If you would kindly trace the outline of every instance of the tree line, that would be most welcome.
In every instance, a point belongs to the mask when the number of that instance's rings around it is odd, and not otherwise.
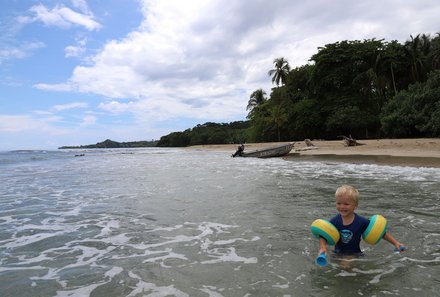
[[[440,137],[440,32],[433,37],[426,34],[420,34],[403,42],[371,39],[338,42],[319,47],[317,53],[312,56],[307,64],[293,69],[284,57],[274,59],[274,68],[267,72],[274,85],[269,95],[262,89],[258,89],[250,94],[247,107],[247,121],[224,124],[207,123],[182,132],[175,132],[161,138],[157,146],[182,146],[198,144],[282,141],[310,139],[336,139],[340,135],[351,135],[357,138],[386,138]]]
[[[250,121],[235,121],[237,122],[225,123],[218,123],[208,122],[204,124],[200,124],[190,129],[188,129],[182,132],[173,132],[165,136],[162,136],[157,144],[158,147],[182,147],[194,145],[213,144],[241,143],[248,142],[248,132],[251,128]]]

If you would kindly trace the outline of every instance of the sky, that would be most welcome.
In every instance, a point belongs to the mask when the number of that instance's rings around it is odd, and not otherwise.
[[[386,41],[397,40],[403,43],[419,33],[435,35],[439,31],[440,0],[365,0],[361,1],[343,0],[239,0],[37,0],[0,0],[0,150],[31,149],[55,149],[61,146],[94,144],[107,139],[123,142],[157,139],[172,132],[182,131],[207,122],[227,123],[246,119],[246,108],[251,92],[261,88],[269,95],[273,84],[267,72],[274,68],[273,61],[280,57],[286,58],[292,68],[306,64],[319,47],[342,40],[382,39]]]

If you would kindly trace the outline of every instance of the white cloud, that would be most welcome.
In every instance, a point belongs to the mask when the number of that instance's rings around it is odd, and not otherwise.
[[[74,110],[77,109],[84,109],[89,107],[89,104],[85,102],[73,102],[71,103],[56,105],[47,110],[37,110],[33,111],[33,115],[5,115],[7,114],[0,115],[0,133],[21,133],[28,132],[47,133],[51,135],[59,135],[66,134],[67,130],[62,128],[58,128],[57,124],[65,121],[64,118],[56,114],[56,113]],[[96,117],[92,115],[85,115],[82,120],[76,126],[92,125],[97,121]],[[75,123],[71,123],[72,126],[75,126]]]
[[[98,30],[102,27],[98,22],[94,20],[94,16],[90,13],[86,7],[82,7],[83,12],[86,9],[86,14],[77,12],[67,7],[60,5],[55,6],[53,9],[49,9],[45,6],[41,4],[33,6],[28,10],[32,16],[23,16],[17,19],[24,24],[39,21],[43,23],[48,26],[55,26],[63,28],[69,28],[74,25],[82,26],[83,27],[90,31]],[[83,2],[82,6],[86,4]]]
[[[60,117],[52,116],[41,118],[34,117],[27,115],[0,115],[0,132],[13,133],[21,132],[26,131],[48,131],[55,132],[57,129],[52,128],[49,124],[51,123],[60,121],[61,119]]]
[[[77,8],[82,12],[87,15],[92,15],[92,14],[88,6],[86,1],[84,0],[71,0],[73,6]]]
[[[321,0],[304,2],[282,0],[266,1],[245,1],[227,2],[220,0],[207,1],[203,0],[186,1],[176,0],[140,0],[144,17],[139,27],[124,38],[107,42],[97,54],[89,58],[89,64],[77,66],[68,80],[57,84],[37,83],[36,88],[48,90],[76,91],[101,95],[111,100],[98,105],[101,110],[115,114],[131,113],[138,119],[165,120],[180,117],[215,120],[244,118],[246,104],[251,93],[260,87],[269,94],[272,85],[267,73],[273,66],[273,59],[280,57],[286,57],[292,67],[304,65],[320,46],[337,41],[372,38],[405,41],[416,29],[422,33],[432,33],[438,30],[436,15],[440,8],[440,4],[435,1],[423,0],[418,2],[408,1],[368,1],[356,2],[350,1],[334,2]],[[47,22],[74,20],[58,7],[51,10],[44,10],[38,15],[47,15]],[[85,16],[91,16],[84,1],[75,1],[77,7],[82,7]],[[66,48],[66,55],[75,55],[80,48],[72,47]],[[417,14],[423,10],[423,17]]]
[[[84,38],[84,39],[77,40],[77,44],[76,45],[72,45],[65,47],[64,51],[65,53],[65,57],[81,57],[86,51],[86,47],[87,39]]]
[[[74,102],[70,103],[58,105],[56,105],[54,106],[50,109],[57,112],[62,111],[70,110],[75,109],[79,109],[88,108],[88,103],[84,102]]]
[[[139,100],[136,108],[159,110],[162,118],[177,116],[176,109],[187,116],[208,117],[210,113],[209,108],[220,105],[237,107],[237,100],[234,96],[239,88],[242,97],[239,101],[247,100],[243,77],[242,62],[232,55],[236,50],[232,50],[230,54],[219,49],[219,45],[224,48],[222,37],[229,34],[223,30],[212,28],[215,34],[210,34],[209,30],[201,35],[197,35],[199,19],[193,17],[203,2],[189,6],[178,1],[170,3],[157,2],[149,3],[157,8],[154,12],[148,11],[140,30],[131,33],[124,39],[111,41],[94,57],[92,66],[77,66],[68,82],[54,85],[44,84],[36,84],[37,88],[48,90],[64,90],[75,89],[81,92],[92,93],[115,99],[128,98]],[[113,112],[130,111],[135,113],[134,104],[118,104],[114,102],[101,104],[101,108]],[[213,112],[217,118],[243,115],[242,103],[239,108]],[[225,53],[224,57],[216,56],[220,53]],[[270,80],[264,76],[267,71],[263,70],[264,79]],[[193,24],[197,29],[190,28]],[[271,67],[271,62],[265,67]]]
[[[79,125],[83,126],[87,126],[94,125],[96,123],[97,119],[97,117],[92,115],[86,115],[83,119],[82,123]]]
[[[35,84],[34,87],[38,89],[49,91],[63,91],[65,92],[74,90],[74,86],[70,83],[51,84],[47,84],[42,83],[38,84]]]
[[[90,126],[95,124],[96,120],[93,116],[86,115],[79,124],[61,127],[56,124],[63,121],[61,117],[41,113],[37,116],[21,115],[0,115],[0,139],[3,139],[0,143],[0,150],[21,149],[53,149],[60,146],[67,145],[77,145],[91,143],[95,143],[96,139],[103,140],[106,138],[115,136],[112,131],[112,127],[102,127],[99,129],[90,129]],[[118,137],[124,134],[118,133]],[[126,126],[125,129],[130,130]],[[138,140],[138,137],[133,138]]]
[[[99,108],[105,111],[115,114],[119,114],[127,112],[131,110],[132,110],[133,102],[123,103],[121,103],[117,101],[112,100],[112,101],[99,104],[98,108]]]
[[[13,59],[21,59],[29,56],[35,50],[41,48],[45,46],[45,44],[41,42],[29,42],[21,45],[22,46],[16,47],[4,48],[0,49],[0,65],[4,60]]]
[[[67,46],[65,49],[65,57],[79,57],[84,54],[85,50],[86,51],[85,47],[81,46]]]

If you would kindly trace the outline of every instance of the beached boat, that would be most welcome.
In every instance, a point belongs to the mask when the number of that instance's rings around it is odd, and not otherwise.
[[[235,157],[237,156],[244,157],[268,158],[273,157],[280,157],[286,155],[293,149],[294,144],[293,142],[291,143],[285,144],[267,148],[246,152],[244,150],[244,146],[240,146],[236,153],[235,153],[231,156]]]

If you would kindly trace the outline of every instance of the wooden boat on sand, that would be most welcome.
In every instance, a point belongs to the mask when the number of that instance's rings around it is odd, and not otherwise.
[[[294,144],[293,142],[291,143],[285,144],[267,148],[246,152],[244,150],[244,145],[239,146],[238,150],[231,156],[233,157],[239,156],[242,157],[252,157],[261,158],[280,157],[289,154],[292,149],[293,149]]]

